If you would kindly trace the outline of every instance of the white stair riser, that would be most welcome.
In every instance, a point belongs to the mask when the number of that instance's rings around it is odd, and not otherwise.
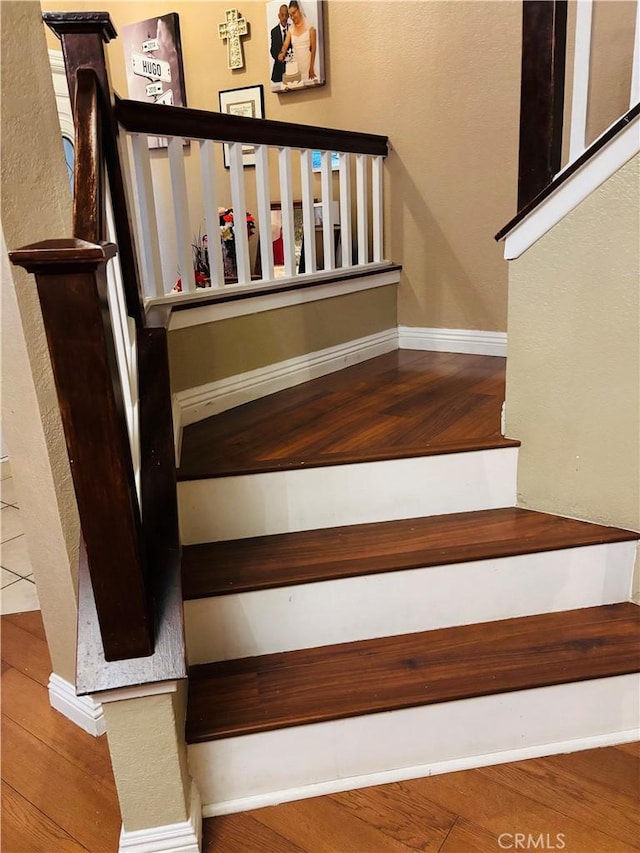
[[[517,447],[346,465],[313,468],[180,482],[178,488],[181,537],[184,545],[212,541],[448,513],[513,506],[516,501]]]
[[[622,602],[629,599],[634,564],[635,542],[616,543],[350,578],[188,601],[184,605],[189,663],[194,664],[402,634],[453,626]]]
[[[243,811],[282,802],[446,772],[626,742],[637,739],[640,687],[640,676],[633,674],[495,695],[308,725],[189,746],[189,766],[202,795],[204,817]]]

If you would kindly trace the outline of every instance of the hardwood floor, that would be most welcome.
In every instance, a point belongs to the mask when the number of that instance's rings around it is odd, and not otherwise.
[[[179,479],[191,479],[301,467],[342,464],[518,445],[500,435],[500,412],[504,397],[505,359],[495,357],[399,350],[246,404],[185,428]]]
[[[636,743],[484,768],[321,797],[204,821],[204,852],[209,853],[403,853],[497,853],[504,849],[562,849],[568,853],[630,853],[640,850],[639,792],[640,788],[640,743]],[[46,687],[50,666],[39,612],[2,616],[2,853],[116,852],[121,819],[105,738],[93,739],[49,707]],[[522,834],[530,846],[515,848],[516,833]]]

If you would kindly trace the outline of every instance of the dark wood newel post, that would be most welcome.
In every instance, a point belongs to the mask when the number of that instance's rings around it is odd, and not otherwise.
[[[47,241],[10,252],[12,262],[35,274],[59,401],[106,660],[118,660],[150,655],[154,647],[154,622],[134,472],[107,298],[106,262],[117,253],[114,244],[95,244],[76,239]]]
[[[128,312],[140,327],[144,315],[143,299],[132,227],[127,202],[123,172],[118,147],[118,124],[114,116],[114,96],[110,83],[104,45],[118,37],[108,12],[44,12],[43,20],[61,41],[71,102],[75,106],[78,69],[88,68],[94,70],[97,80],[101,109],[103,153],[106,163],[117,235],[118,252],[122,273]]]
[[[518,210],[520,210],[550,183],[561,167],[566,41],[567,0],[523,0],[522,59],[518,193]]]

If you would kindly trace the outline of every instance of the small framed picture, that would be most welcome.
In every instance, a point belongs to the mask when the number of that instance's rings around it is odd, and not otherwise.
[[[219,91],[219,104],[220,112],[238,116],[253,118],[264,118],[264,87],[260,85],[255,85],[234,89]],[[253,146],[243,146],[243,166],[255,166],[255,150]],[[224,144],[224,167],[229,169],[230,163],[229,144]]]

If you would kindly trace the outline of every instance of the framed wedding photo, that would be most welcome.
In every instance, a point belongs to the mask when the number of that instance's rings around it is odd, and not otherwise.
[[[308,90],[326,84],[323,34],[323,0],[289,0],[288,4],[279,0],[270,0],[266,4],[269,61],[270,65],[271,92],[282,93]]]
[[[219,91],[219,108],[220,112],[238,116],[253,118],[264,118],[264,88],[261,84],[239,88]],[[255,151],[254,146],[243,146],[243,166],[255,166]],[[230,164],[229,145],[225,143],[223,147],[224,153],[224,168],[229,168]]]

